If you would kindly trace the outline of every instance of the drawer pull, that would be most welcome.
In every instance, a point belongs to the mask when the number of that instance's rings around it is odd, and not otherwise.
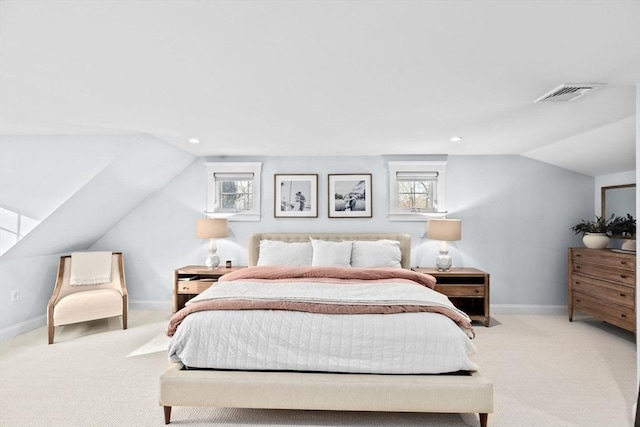
[[[622,313],[621,316],[622,318],[626,318],[627,317],[626,314]]]
[[[626,279],[628,277],[626,275],[622,275],[620,276],[622,279]]]
[[[621,261],[622,266],[623,265],[626,265],[628,263],[625,261]]]
[[[189,288],[185,286],[184,288],[183,286],[183,290],[187,290]]]
[[[575,254],[576,257],[580,257],[583,256],[579,253]]]
[[[576,299],[576,302],[581,302],[581,300],[580,299]]]
[[[626,294],[622,293],[620,293],[621,298],[622,297],[626,297]]]

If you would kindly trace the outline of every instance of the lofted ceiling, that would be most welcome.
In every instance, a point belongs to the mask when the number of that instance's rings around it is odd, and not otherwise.
[[[0,6],[0,134],[79,135],[149,133],[198,155],[518,154],[592,176],[635,170],[635,86],[640,80],[640,1],[339,1],[1,1]],[[532,102],[564,83],[600,83],[605,85],[571,102]],[[451,136],[461,136],[463,141],[451,142]]]

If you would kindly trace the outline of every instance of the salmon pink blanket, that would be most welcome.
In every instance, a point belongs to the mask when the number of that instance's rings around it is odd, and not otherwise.
[[[218,280],[221,282],[254,279],[276,280],[295,279],[325,279],[358,280],[401,279],[407,279],[428,287],[434,289],[436,281],[433,276],[427,274],[415,272],[411,270],[399,268],[363,268],[341,267],[298,267],[276,266],[258,266],[239,270],[223,276]]]
[[[286,310],[328,314],[388,314],[414,312],[435,312],[445,315],[458,324],[470,337],[474,336],[469,317],[453,306],[447,297],[433,290],[435,279],[428,275],[398,268],[291,267],[261,266],[244,269],[222,276],[218,282],[192,300],[172,317],[167,328],[167,336],[173,336],[181,322],[191,313],[207,310]]]

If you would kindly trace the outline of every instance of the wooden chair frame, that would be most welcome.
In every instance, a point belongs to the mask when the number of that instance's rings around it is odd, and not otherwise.
[[[55,306],[58,301],[64,282],[65,265],[71,257],[70,255],[63,255],[60,259],[55,286],[47,307],[48,339],[48,344],[53,344],[55,331],[54,320],[54,310]],[[123,257],[121,252],[113,252],[114,260],[117,264],[117,271],[121,288],[122,300],[122,318],[123,330],[127,330],[128,298],[128,294],[125,281]],[[93,290],[90,288],[85,291]],[[88,319],[88,321],[94,319]]]

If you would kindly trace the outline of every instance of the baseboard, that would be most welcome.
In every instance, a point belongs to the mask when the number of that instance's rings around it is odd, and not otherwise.
[[[519,305],[497,304],[491,304],[490,310],[492,314],[509,314],[532,315],[567,315],[567,305]]]
[[[43,315],[19,323],[11,326],[4,329],[0,330],[0,343],[33,330],[47,325],[47,315]],[[172,305],[171,301],[160,300],[162,301],[129,301],[129,310],[165,311],[172,312]]]
[[[0,330],[0,343],[30,331],[47,325],[47,316],[43,315],[32,319],[18,323],[7,328]]]
[[[147,310],[168,311],[172,311],[172,301],[162,300],[151,301],[143,300],[129,300],[129,310]]]

